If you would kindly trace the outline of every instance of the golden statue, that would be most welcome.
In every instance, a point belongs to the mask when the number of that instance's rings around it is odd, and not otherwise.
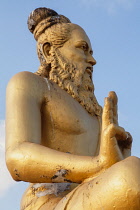
[[[90,41],[84,30],[79,26],[70,22],[65,16],[59,15],[53,10],[45,8],[38,8],[31,13],[28,20],[28,24],[29,30],[33,33],[37,43],[37,50],[41,65],[36,73],[26,72],[21,72],[14,76],[10,81],[7,88],[6,151],[6,160],[7,166],[14,180],[19,181],[31,182],[23,197],[21,203],[21,210],[110,210],[114,209],[119,210],[136,210],[140,209],[140,163],[139,158],[130,156],[132,139],[131,135],[118,125],[117,110],[117,97],[115,92],[110,92],[102,110],[97,101],[94,94],[94,87],[92,79],[93,66],[97,63],[92,55],[93,53]]]

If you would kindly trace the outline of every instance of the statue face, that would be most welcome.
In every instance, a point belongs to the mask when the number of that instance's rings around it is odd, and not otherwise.
[[[92,115],[100,115],[100,111],[101,109],[95,97],[94,92],[94,85],[92,81],[92,74],[93,68],[91,67],[97,63],[92,56],[92,50],[90,41],[83,29],[79,25],[72,24],[72,29],[69,33],[69,40],[62,44],[61,40],[63,36],[56,37],[56,43],[61,43],[61,46],[55,48],[55,43],[54,45],[50,45],[46,42],[43,47],[44,58],[45,58],[47,62],[51,64],[51,66],[48,77],[48,78],[59,85],[62,89],[66,91],[75,99]],[[55,30],[58,34],[61,33],[61,30]],[[51,36],[51,39],[54,41],[55,36],[54,35],[53,40]]]
[[[84,30],[81,27],[77,25],[75,25],[75,29],[73,30],[71,34],[71,38],[66,42],[65,43],[59,50],[62,56],[67,59],[69,63],[73,63],[76,67],[76,68],[80,70],[82,74],[86,71],[90,74],[91,77],[92,73],[92,70],[93,72],[92,66],[96,64],[96,62],[92,55],[93,52],[92,49],[90,41]]]

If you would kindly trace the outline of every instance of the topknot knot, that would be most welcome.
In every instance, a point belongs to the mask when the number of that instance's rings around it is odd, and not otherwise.
[[[66,17],[62,15],[59,15],[58,13],[51,9],[43,7],[39,8],[38,8],[31,12],[31,13],[28,18],[27,25],[28,23],[28,28],[30,31],[30,32],[34,34],[36,40],[37,40],[41,33],[45,31],[44,30],[55,24],[60,23],[70,23],[70,20]]]
[[[28,18],[27,25],[28,23],[28,29],[29,29],[31,33],[33,33],[35,28],[38,24],[40,22],[44,19],[46,19],[48,17],[52,16],[56,16],[58,15],[57,12],[54,11],[54,10],[47,8],[43,7],[39,7],[41,8],[38,8],[31,12],[31,13]]]

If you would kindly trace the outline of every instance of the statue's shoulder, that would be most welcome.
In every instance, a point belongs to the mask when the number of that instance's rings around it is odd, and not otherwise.
[[[14,75],[10,80],[8,84],[8,86],[18,87],[16,86],[23,87],[32,89],[34,88],[38,89],[39,87],[39,89],[43,88],[43,90],[45,85],[46,87],[46,82],[44,78],[39,76],[34,73],[26,71],[22,71],[24,72],[20,72]]]
[[[46,87],[46,83],[44,78],[37,75],[31,72],[25,71],[24,72],[20,72],[13,76],[10,80],[7,87],[7,92],[13,92],[17,91],[21,93],[24,92],[24,94],[26,94],[34,96],[42,96],[42,98],[44,94],[44,90]],[[47,89],[46,90],[47,92]]]
[[[23,85],[30,86],[34,84],[34,83],[38,83],[40,80],[40,84],[43,80],[44,79],[31,72],[25,71],[21,72],[20,72],[14,75],[10,80],[8,84],[9,85],[17,85],[21,86]]]

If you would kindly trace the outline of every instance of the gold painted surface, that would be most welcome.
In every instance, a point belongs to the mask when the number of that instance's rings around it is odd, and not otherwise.
[[[66,17],[57,15],[54,11],[44,8],[33,11],[28,20],[28,26],[37,41],[37,50],[41,65],[36,73],[24,72],[19,73],[12,78],[9,83],[7,89],[6,137],[6,162],[10,173],[14,180],[19,181],[23,181],[31,183],[23,196],[21,203],[21,210],[45,210],[49,209],[62,210],[71,209],[75,210],[102,209],[106,210],[119,209],[132,209],[136,210],[140,209],[140,163],[139,158],[130,156],[132,139],[131,135],[119,126],[117,112],[117,97],[115,92],[110,92],[108,96],[105,100],[103,111],[99,105],[94,94],[94,86],[92,80],[92,76],[93,66],[97,63],[92,55],[92,49],[90,41],[84,30],[79,26],[71,23]]]

